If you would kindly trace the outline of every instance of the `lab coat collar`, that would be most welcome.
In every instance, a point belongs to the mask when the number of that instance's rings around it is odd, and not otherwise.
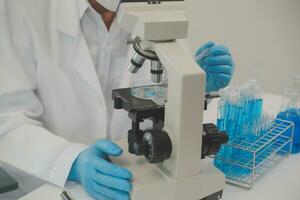
[[[91,8],[91,6],[89,2],[87,1],[89,0],[76,0],[77,2],[78,9],[79,13],[79,17],[81,20],[83,16],[88,8]]]
[[[97,28],[97,31],[95,32],[99,32],[108,33],[108,31],[104,22],[102,19],[101,15],[98,14],[100,13],[97,13],[91,6],[86,10],[86,14],[89,18],[91,20],[95,23],[92,24]]]
[[[74,38],[72,43],[72,47],[69,52],[70,52],[70,60],[71,64],[74,68],[85,81],[96,91],[100,98],[102,103],[105,102],[102,89],[101,89],[97,75],[95,71],[95,67],[90,56],[88,47],[84,39],[82,41],[82,37],[80,37],[81,30],[80,19],[80,12],[83,16],[88,7],[79,9],[77,2],[80,0],[57,0],[57,5],[56,26],[57,30],[66,34]]]
[[[86,10],[89,6],[87,0],[75,0],[77,1],[71,0],[57,0],[57,7],[56,12],[57,10],[56,19],[56,26],[57,30],[74,37],[78,36],[80,32],[80,20],[81,18],[84,14]]]

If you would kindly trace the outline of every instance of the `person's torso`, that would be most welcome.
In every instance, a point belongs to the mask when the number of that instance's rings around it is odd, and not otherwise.
[[[18,30],[23,28],[28,29],[27,33],[26,42],[20,41],[15,41],[15,44],[28,44],[27,51],[24,57],[34,57],[35,66],[35,71],[30,73],[36,85],[36,93],[43,105],[44,111],[41,120],[47,129],[58,135],[63,137],[73,142],[90,143],[102,138],[110,137],[114,139],[125,137],[130,123],[126,113],[120,114],[124,117],[117,117],[119,122],[117,123],[112,122],[113,114],[111,95],[111,90],[123,86],[129,85],[129,73],[127,72],[128,50],[130,46],[126,44],[129,34],[122,30],[120,26],[115,22],[111,31],[100,36],[104,43],[99,43],[97,50],[97,64],[93,60],[89,46],[84,36],[76,8],[75,1],[71,0],[67,2],[56,0],[37,2],[31,0],[29,5],[25,6],[23,27],[14,27],[17,40],[25,36],[18,36]],[[26,49],[25,46],[20,49]],[[121,121],[124,125],[120,124]]]

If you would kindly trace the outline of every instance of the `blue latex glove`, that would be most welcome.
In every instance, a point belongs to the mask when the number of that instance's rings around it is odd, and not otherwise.
[[[209,42],[197,50],[196,56],[196,61],[206,73],[206,92],[218,91],[220,89],[228,86],[232,78],[233,73],[234,69],[234,63],[231,55],[228,49],[224,46],[220,45],[216,45],[212,42]]]
[[[100,140],[95,144],[91,146],[87,149],[81,152],[76,159],[73,164],[69,175],[68,180],[80,182],[90,196],[98,200],[129,200],[130,198],[129,192],[132,190],[132,185],[130,181],[132,178],[132,173],[126,169],[113,164],[108,161],[108,156],[120,156],[122,153],[122,149],[108,140]]]

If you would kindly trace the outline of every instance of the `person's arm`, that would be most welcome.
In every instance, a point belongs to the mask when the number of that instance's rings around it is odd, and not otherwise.
[[[44,127],[39,118],[43,111],[43,106],[35,94],[36,84],[34,79],[35,75],[35,61],[33,53],[34,51],[33,46],[24,45],[16,42],[19,41],[30,42],[29,38],[24,39],[16,38],[16,34],[24,37],[29,33],[14,34],[16,33],[12,32],[4,12],[0,12],[0,107],[0,160],[8,163],[30,174],[60,186],[64,186],[73,163],[78,155],[86,146],[71,143],[61,138],[56,136]]]
[[[63,187],[66,181],[73,162],[79,154],[85,147],[79,144],[73,144],[55,135],[44,128],[42,122],[36,120],[42,110],[39,102],[32,91],[19,91],[9,94],[4,94],[0,95],[0,160],[8,163],[24,171],[42,179]]]

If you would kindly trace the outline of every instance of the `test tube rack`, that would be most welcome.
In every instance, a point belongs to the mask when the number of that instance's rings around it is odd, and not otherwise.
[[[290,155],[293,138],[294,124],[291,122],[279,119],[275,119],[274,122],[267,132],[260,136],[246,136],[240,135],[230,140],[227,144],[223,146],[219,153],[215,157],[215,166],[219,168],[225,174],[227,183],[249,189],[251,189],[254,183],[269,171],[283,159]]]

